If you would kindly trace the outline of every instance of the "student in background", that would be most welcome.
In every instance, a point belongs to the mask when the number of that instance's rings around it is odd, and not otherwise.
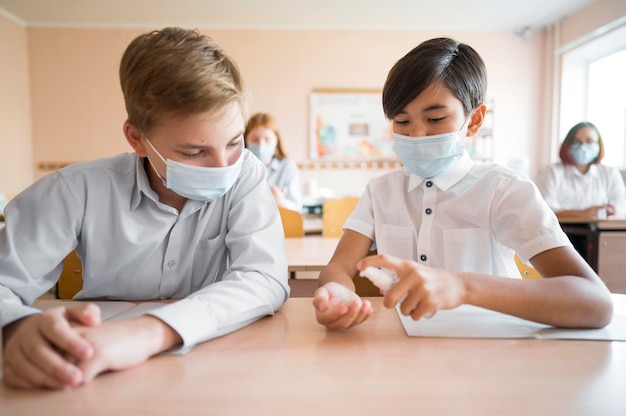
[[[191,30],[167,28],[138,36],[127,48],[120,63],[120,78],[128,117],[122,130],[134,153],[73,165],[42,178],[13,199],[6,208],[6,226],[0,230],[0,313],[2,317],[4,382],[13,387],[67,389],[88,382],[102,372],[130,368],[165,350],[186,350],[199,343],[236,330],[278,309],[288,297],[287,268],[282,224],[265,179],[265,167],[244,148],[243,83],[236,65],[211,39]],[[179,299],[136,319],[102,323],[97,305],[61,307],[41,313],[30,304],[57,283],[65,255],[76,248],[84,266],[83,287],[74,299],[144,300]]]
[[[283,148],[281,137],[278,129],[276,120],[269,113],[256,113],[248,121],[244,135],[246,147],[267,166],[267,179],[273,194],[278,205],[301,213],[302,207],[302,193],[299,173],[296,163],[288,158]]]
[[[329,263],[320,273],[320,285],[313,300],[317,321],[331,329],[344,329],[360,324],[372,314],[372,304],[356,295],[352,278],[356,272],[372,266],[391,270],[399,279],[384,295],[384,307],[391,308],[399,303],[400,312],[417,320],[441,310],[469,304],[554,326],[585,328],[603,327],[612,320],[612,302],[609,291],[597,275],[574,249],[536,187],[526,176],[505,167],[492,164],[474,164],[464,148],[467,139],[479,131],[485,116],[486,69],[483,60],[471,47],[447,38],[436,38],[421,43],[393,66],[384,85],[382,98],[385,114],[393,123],[394,151],[405,167],[370,181],[357,206],[345,224],[345,231]],[[524,260],[529,259],[544,279],[522,280],[514,262],[515,251]],[[366,257],[372,247],[377,249],[378,255]]]
[[[599,131],[595,125],[589,122],[581,122],[572,127],[567,134],[560,148],[559,155],[561,161],[543,168],[538,179],[537,184],[545,200],[560,219],[574,218],[605,219],[609,217],[626,218],[626,189],[620,172],[617,168],[601,164],[605,151],[604,144]]]

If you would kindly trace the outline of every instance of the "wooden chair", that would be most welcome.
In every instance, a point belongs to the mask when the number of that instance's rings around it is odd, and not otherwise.
[[[300,237],[304,237],[304,233],[303,218],[302,214],[296,211],[281,207],[278,207],[284,229],[285,237],[289,238]]]
[[[82,289],[83,284],[82,273],[82,264],[80,259],[77,254],[76,250],[74,250],[65,258],[60,278],[57,284],[57,297],[61,299],[72,299],[75,294]]]
[[[522,278],[527,279],[535,279],[542,278],[541,274],[535,269],[531,266],[525,263],[521,260],[517,254],[515,254],[514,259]]]
[[[340,237],[343,233],[342,228],[347,218],[351,214],[360,198],[358,197],[344,197],[337,199],[332,199],[325,202],[322,209],[322,235],[325,237]]]

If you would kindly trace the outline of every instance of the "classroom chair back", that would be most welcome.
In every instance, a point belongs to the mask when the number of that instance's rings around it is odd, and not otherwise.
[[[344,198],[332,199],[324,202],[322,210],[322,235],[325,237],[340,237],[343,233],[343,226],[347,218],[351,214],[359,200],[359,197],[342,197]]]
[[[288,209],[283,207],[278,207],[281,218],[284,230],[285,237],[290,238],[304,237],[304,231],[303,218],[302,214],[296,211]]]

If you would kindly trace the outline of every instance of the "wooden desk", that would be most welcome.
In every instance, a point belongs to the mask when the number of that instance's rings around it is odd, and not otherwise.
[[[603,280],[612,293],[626,293],[626,243],[626,220],[601,220],[575,219],[560,220],[561,226],[579,252]]]
[[[0,415],[45,415],[52,416],[132,414],[137,415],[346,415],[525,415],[584,415],[623,416],[626,402],[623,392],[626,369],[626,342],[514,339],[477,339],[411,338],[406,336],[395,312],[381,307],[381,298],[372,298],[375,313],[361,326],[345,332],[329,332],[315,322],[310,298],[291,298],[274,317],[263,319],[241,330],[198,346],[185,356],[161,355],[134,369],[102,375],[90,384],[71,391],[16,391],[0,385]],[[626,306],[626,296],[620,295],[622,308]]]
[[[339,241],[339,238],[316,236],[307,236],[302,238],[286,238],[286,248],[288,260],[288,269],[291,272],[304,271],[319,271],[326,265],[332,256]]]

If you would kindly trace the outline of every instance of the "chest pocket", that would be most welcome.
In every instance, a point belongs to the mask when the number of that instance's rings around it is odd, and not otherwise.
[[[466,229],[443,229],[444,267],[447,270],[488,273],[490,268],[490,260],[489,245],[487,235],[484,230],[477,228],[470,228]]]
[[[377,251],[381,254],[386,254],[409,260],[415,260],[414,255],[415,252],[413,239],[414,231],[413,227],[406,227],[387,224],[383,224],[376,242]]]

